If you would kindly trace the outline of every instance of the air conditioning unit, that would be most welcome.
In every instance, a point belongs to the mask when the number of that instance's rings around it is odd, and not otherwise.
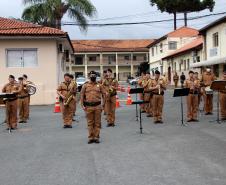
[[[58,46],[58,50],[61,54],[62,53],[64,52],[64,48],[63,44],[59,44]]]

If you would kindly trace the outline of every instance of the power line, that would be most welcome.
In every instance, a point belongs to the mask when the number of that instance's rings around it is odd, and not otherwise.
[[[136,14],[132,14],[123,16],[113,17],[98,19],[90,19],[89,22],[101,21],[110,20],[119,19],[123,18],[134,17],[135,16],[136,17],[148,15],[152,13],[159,12],[157,11],[154,11],[150,12]]]
[[[106,23],[94,24],[96,23],[92,24],[87,24],[87,26],[94,27],[98,27],[115,26],[132,25],[147,24],[160,23],[173,21],[175,19],[164,19],[162,20],[149,21],[139,22],[132,22],[116,23]],[[198,16],[196,16],[188,18],[188,20],[193,20],[200,19],[212,16],[221,15],[222,15],[226,14],[226,12],[222,12],[218,13],[215,13],[209,14]],[[77,26],[81,26],[83,25],[78,23],[72,22],[62,22],[62,26],[68,26],[66,25],[74,26],[72,25]],[[184,20],[184,18],[178,18],[177,21]]]

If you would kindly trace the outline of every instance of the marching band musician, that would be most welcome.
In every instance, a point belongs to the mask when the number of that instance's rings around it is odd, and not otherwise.
[[[197,88],[198,94],[198,109],[200,106],[200,104],[202,100],[202,95],[203,93],[201,89],[201,87],[199,84],[198,90]],[[199,81],[200,84],[199,74],[198,72],[194,72],[194,79]]]
[[[19,115],[19,123],[27,123],[27,121],[29,117],[29,95],[27,87],[27,85],[24,81],[23,77],[19,77],[18,79],[19,83],[22,87],[22,89],[18,94],[18,99]]]
[[[152,82],[152,80],[155,80],[153,79],[152,78],[151,76],[147,83],[147,90],[144,91],[149,94],[149,98],[148,101],[149,103],[148,104],[147,117],[153,117],[153,95],[151,91],[149,90],[151,86]]]
[[[215,79],[215,77],[210,68],[207,68],[205,72],[204,72],[202,76],[201,83],[204,88],[203,90],[204,92],[203,97],[204,95],[204,110],[206,115],[211,115],[213,110],[213,92],[212,90],[210,94],[209,94],[206,89],[210,89],[210,87],[212,83]]]
[[[113,70],[109,69],[107,71],[107,77],[104,81],[103,84],[104,88],[108,94],[106,97],[107,115],[107,123],[108,121],[107,127],[114,127],[115,125],[115,116],[116,102],[116,98],[118,85],[118,81],[114,78],[112,76],[112,71]]]
[[[164,100],[164,92],[166,89],[166,83],[164,79],[165,78],[160,77],[160,73],[157,69],[155,72],[155,77],[153,81],[152,79],[150,86],[150,90],[152,91],[153,95],[153,110],[154,122],[155,124],[159,123],[163,123],[162,119],[162,115]]]
[[[17,129],[17,97],[13,98],[10,98],[6,99],[6,117],[7,129],[10,130],[12,129],[13,130]],[[22,90],[22,86],[18,84],[15,80],[15,77],[13,75],[9,75],[9,83],[8,83],[3,87],[2,92],[5,93],[11,94],[12,93],[17,95]]]
[[[147,91],[148,89],[148,85],[150,78],[150,72],[147,72],[145,77],[144,80],[143,84],[142,85],[144,89],[144,91]],[[150,93],[144,93],[144,101],[147,102],[150,100]],[[149,104],[147,103],[142,106],[144,106],[144,110],[147,114],[149,111]]]
[[[224,121],[226,120],[226,90],[222,90],[224,91],[220,91],[220,102],[221,116],[221,120]],[[226,81],[226,69],[223,73],[223,80]]]
[[[107,78],[107,70],[104,70],[103,73],[103,75],[99,83],[102,85],[103,85],[103,83]],[[104,114],[105,115],[107,115],[107,104],[105,101]],[[106,99],[105,100],[106,102]]]
[[[185,87],[190,89],[189,94],[187,97],[187,122],[196,122],[198,121],[197,117],[198,113],[198,91],[200,87],[200,83],[198,79],[195,79],[193,71],[189,71],[189,77],[185,82]]]
[[[76,89],[76,92],[74,94],[74,103],[73,112],[73,116],[75,116],[76,110],[76,100],[77,86],[76,80],[74,80],[74,77],[71,73],[70,77],[71,85],[75,87],[72,88]],[[75,119],[72,119],[72,121],[75,121]]]
[[[89,74],[90,81],[85,83],[82,88],[81,93],[81,106],[86,113],[87,122],[89,135],[88,136],[88,144],[95,143],[100,143],[99,139],[101,126],[101,116],[102,108],[104,108],[104,104],[106,101],[104,100],[106,91],[102,85],[96,82],[96,72],[92,70]]]
[[[77,90],[73,84],[70,79],[70,74],[66,73],[65,75],[64,73],[64,82],[63,82],[59,85],[57,89],[57,93],[60,97],[60,98],[62,113],[64,124],[63,128],[72,128],[73,114],[74,113],[75,97],[76,90]]]
[[[25,74],[23,74],[23,84],[33,84],[34,86],[34,83],[28,80],[28,76]],[[28,95],[28,120],[30,117],[30,95]]]
[[[179,77],[177,73],[176,71],[173,77],[173,79],[175,86],[176,89],[178,86]]]
[[[138,81],[138,84],[142,89],[144,86],[146,76],[146,72],[144,71],[140,73],[142,74],[141,75]],[[144,107],[144,105],[140,105],[141,109],[141,112],[144,113],[145,112]],[[140,94],[140,100],[144,100],[144,94]]]

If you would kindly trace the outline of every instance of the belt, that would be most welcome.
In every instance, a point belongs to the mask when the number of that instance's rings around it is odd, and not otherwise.
[[[188,93],[191,94],[198,95],[199,93],[197,91],[193,92],[192,91]]]
[[[14,99],[7,99],[4,101],[8,102],[11,102],[17,100],[17,98],[12,98]]]
[[[100,105],[102,103],[100,102],[84,102],[84,105],[85,107],[88,106],[94,107]]]

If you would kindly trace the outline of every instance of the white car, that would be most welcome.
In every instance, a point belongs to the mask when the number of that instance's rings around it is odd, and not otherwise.
[[[87,82],[87,79],[84,77],[78,77],[76,80],[78,91],[80,92],[82,87],[85,82]]]
[[[134,85],[138,83],[139,78],[138,77],[130,80],[129,79],[129,84],[132,85]]]

